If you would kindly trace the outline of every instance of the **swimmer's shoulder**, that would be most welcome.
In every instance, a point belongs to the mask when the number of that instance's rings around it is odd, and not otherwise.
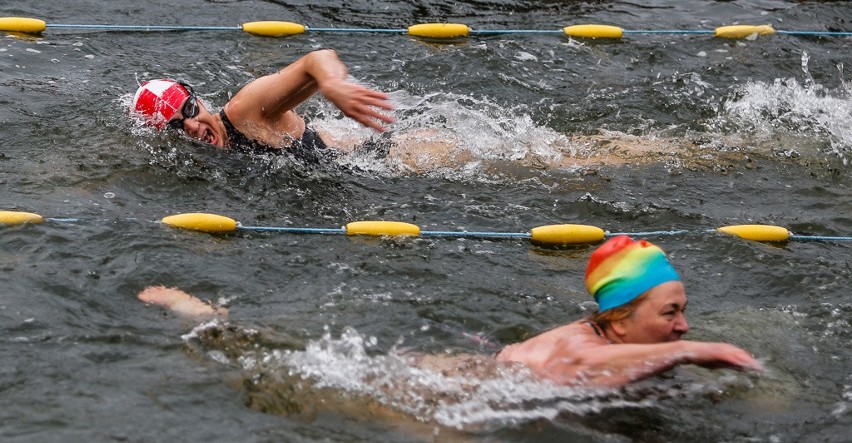
[[[558,326],[539,335],[545,337],[561,338],[578,336],[586,336],[590,334],[594,336],[597,336],[594,328],[589,320],[585,319],[580,319],[564,325]]]
[[[522,342],[509,345],[496,355],[498,361],[523,361],[532,359],[541,360],[555,354],[561,354],[568,348],[597,336],[592,328],[588,325],[586,320],[580,320],[553,328]]]

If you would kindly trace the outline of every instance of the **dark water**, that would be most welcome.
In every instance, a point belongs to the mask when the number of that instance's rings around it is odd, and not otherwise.
[[[852,101],[848,82],[849,38],[772,36],[736,41],[681,35],[631,35],[619,42],[577,41],[554,35],[481,36],[452,44],[425,43],[400,35],[311,34],[283,39],[261,38],[238,32],[110,32],[49,30],[39,37],[4,36],[0,43],[0,208],[80,220],[0,228],[0,399],[0,437],[5,441],[314,441],[471,439],[518,441],[563,441],[581,437],[599,441],[847,441],[852,425],[850,248],[842,242],[795,242],[772,246],[704,232],[728,224],[763,223],[781,225],[800,235],[852,235]],[[225,214],[249,225],[336,228],[354,220],[379,219],[413,222],[424,229],[521,232],[548,223],[584,223],[619,233],[682,229],[690,232],[653,239],[671,254],[688,287],[692,338],[729,341],[753,351],[769,369],[761,376],[685,368],[619,393],[589,393],[508,376],[459,389],[460,380],[407,369],[397,354],[405,347],[420,352],[487,352],[490,348],[460,333],[482,334],[490,343],[507,344],[578,317],[591,309],[580,279],[592,247],[542,248],[524,241],[432,238],[392,240],[258,233],[221,236],[171,230],[154,222],[167,215],[197,211]],[[191,82],[214,107],[222,106],[239,86],[321,46],[335,48],[359,81],[391,93],[398,106],[396,131],[435,129],[462,139],[473,161],[413,174],[390,162],[364,165],[356,172],[309,169],[281,159],[249,158],[134,128],[122,107],[139,80],[167,75]],[[852,15],[846,2],[735,1],[731,2],[291,2],[210,1],[70,2],[5,2],[0,15],[37,17],[53,23],[225,25],[268,19],[295,21],[316,27],[396,28],[429,21],[456,21],[478,29],[554,29],[593,21],[637,29],[707,29],[731,23],[768,24],[787,30],[849,31]],[[136,301],[136,293],[149,284],[175,285],[207,299],[228,301],[231,326],[261,331],[261,343],[235,353],[197,342],[197,322],[176,318]],[[548,143],[577,134],[683,140],[693,148],[651,156],[649,164],[558,169],[534,168],[528,158],[553,155]],[[316,99],[301,109],[313,125],[354,136],[368,135]]]

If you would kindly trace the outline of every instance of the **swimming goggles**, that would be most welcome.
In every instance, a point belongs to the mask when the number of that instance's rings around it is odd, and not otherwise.
[[[190,86],[184,83],[180,83],[187,91],[189,95],[181,108],[182,118],[173,119],[168,121],[168,126],[173,129],[183,130],[184,120],[196,117],[199,113],[199,107],[197,98]]]

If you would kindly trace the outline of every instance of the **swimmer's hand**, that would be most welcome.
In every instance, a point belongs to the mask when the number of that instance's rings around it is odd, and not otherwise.
[[[177,288],[169,288],[162,286],[152,286],[146,288],[138,294],[138,298],[145,303],[159,305],[168,309],[181,316],[194,318],[220,316],[227,316],[228,312],[227,309],[220,307],[214,307],[187,293]]]
[[[389,111],[393,109],[387,94],[364,87],[339,78],[324,79],[319,86],[321,93],[348,117],[353,119],[365,126],[384,133],[385,129],[382,123],[391,125],[395,120],[392,116],[379,112],[376,108]]]
[[[687,353],[689,362],[700,366],[712,369],[728,368],[743,371],[763,371],[763,366],[751,354],[744,350],[735,346],[725,343],[687,342],[683,342],[688,345]]]

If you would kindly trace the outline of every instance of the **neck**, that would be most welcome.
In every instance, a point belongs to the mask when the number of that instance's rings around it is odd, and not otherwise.
[[[593,320],[589,320],[589,321],[599,334],[599,335],[607,340],[611,343],[621,343],[623,342],[619,336],[612,329],[608,324],[604,323],[605,324],[598,323]]]
[[[219,135],[224,147],[230,147],[230,142],[228,132],[222,120],[221,114],[222,113],[218,112],[211,115],[212,119],[212,125],[214,129]]]
[[[610,343],[617,344],[623,343],[623,341],[619,335],[614,333],[614,331],[610,328],[608,328],[603,330],[604,336]]]

